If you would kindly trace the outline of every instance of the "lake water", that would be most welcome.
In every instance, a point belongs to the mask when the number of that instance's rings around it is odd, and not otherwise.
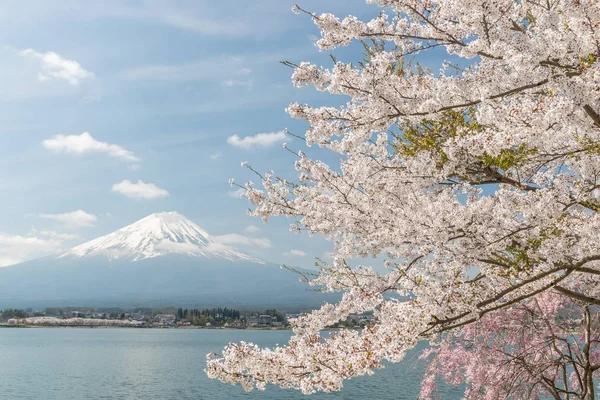
[[[402,364],[393,364],[369,377],[361,377],[346,383],[343,392],[305,396],[298,392],[270,386],[266,392],[245,393],[240,386],[232,386],[208,379],[204,373],[206,353],[219,350],[230,341],[249,340],[263,346],[286,342],[290,335],[290,331],[218,330],[146,329],[114,329],[37,328],[33,329],[0,329],[0,399],[20,400],[25,399],[162,399],[182,400],[187,399],[277,399],[417,399],[423,363],[416,358],[417,352],[411,353]],[[453,388],[444,388],[440,394],[443,399],[460,399],[460,391]]]

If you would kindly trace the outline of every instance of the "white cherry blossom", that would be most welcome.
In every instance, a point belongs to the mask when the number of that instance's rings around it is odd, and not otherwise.
[[[314,107],[304,104],[290,104],[287,113],[310,124],[305,136],[307,152],[297,152],[298,183],[270,173],[260,175],[260,186],[247,182],[245,196],[254,206],[250,214],[265,219],[282,215],[292,218],[292,231],[324,234],[334,245],[334,260],[311,283],[327,290],[346,292],[339,304],[326,304],[320,309],[295,321],[295,334],[286,346],[263,350],[250,343],[231,344],[219,355],[210,355],[207,367],[209,377],[243,385],[248,390],[271,383],[307,392],[339,390],[346,379],[370,373],[384,361],[396,362],[420,340],[434,340],[480,319],[529,301],[544,292],[558,292],[584,302],[599,301],[600,249],[600,61],[600,3],[595,0],[368,0],[386,10],[369,22],[323,14],[309,14],[322,33],[317,45],[323,52],[358,40],[373,41],[367,58],[360,63],[337,62],[330,68],[302,62],[293,71],[294,85],[345,96],[349,101],[342,107]],[[408,62],[413,54],[423,54],[435,48],[443,48],[450,54],[467,60],[471,67],[459,70],[446,63],[438,74]],[[373,312],[377,322],[362,330],[320,334],[320,330],[354,313]],[[340,155],[340,164],[331,166],[309,157],[311,145],[325,148]],[[374,257],[377,264],[385,258],[386,274],[371,266],[350,267],[344,259]]]

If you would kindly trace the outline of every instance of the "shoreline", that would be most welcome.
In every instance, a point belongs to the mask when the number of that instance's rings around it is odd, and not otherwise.
[[[267,331],[269,330],[274,331],[291,330],[291,327],[247,327],[243,328],[233,327],[213,327],[191,326],[128,326],[94,325],[56,325],[10,324],[0,323],[0,329],[5,328],[9,329],[12,328],[66,328],[89,329],[136,329],[179,329],[186,330],[184,329],[193,330],[221,330],[225,329],[230,330],[256,330]]]

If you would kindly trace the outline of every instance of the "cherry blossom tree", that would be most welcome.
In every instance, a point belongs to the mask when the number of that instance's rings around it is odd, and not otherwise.
[[[310,283],[330,291],[344,292],[341,300],[294,320],[294,335],[286,346],[262,349],[250,343],[230,344],[220,355],[210,354],[206,370],[210,377],[262,390],[268,382],[308,393],[339,390],[346,379],[371,373],[385,362],[397,362],[421,339],[441,344],[424,380],[424,393],[435,375],[449,376],[437,360],[455,360],[455,354],[468,354],[471,364],[491,355],[481,346],[470,352],[460,345],[487,335],[496,351],[509,344],[540,347],[540,363],[560,359],[552,368],[589,374],[566,384],[539,372],[538,359],[525,357],[521,364],[508,364],[505,376],[532,368],[531,377],[518,382],[524,387],[510,393],[517,398],[526,398],[527,389],[568,398],[571,390],[591,399],[594,374],[558,355],[571,347],[551,348],[566,337],[566,328],[558,329],[554,340],[497,338],[489,326],[512,317],[518,321],[509,331],[518,333],[528,312],[536,312],[536,326],[557,317],[552,295],[577,304],[585,320],[578,329],[597,338],[597,327],[590,328],[590,305],[600,304],[600,114],[600,3],[595,0],[367,0],[382,7],[381,14],[367,23],[350,16],[341,20],[330,14],[315,15],[295,6],[296,13],[307,13],[322,32],[316,44],[324,52],[359,41],[365,44],[366,59],[357,63],[337,62],[329,69],[308,63],[294,64],[293,81],[297,87],[312,86],[318,90],[347,97],[347,103],[339,107],[314,107],[292,103],[287,110],[292,117],[306,121],[310,126],[304,137],[307,147],[318,146],[339,154],[340,165],[328,165],[294,149],[299,176],[295,182],[270,172],[260,175],[260,186],[247,182],[245,196],[254,206],[250,213],[266,220],[272,216],[292,217],[292,231],[324,234],[334,245],[334,259]],[[376,322],[359,331],[345,330],[322,336],[320,330],[355,313],[373,312]],[[444,63],[437,73],[410,62],[413,56],[444,49],[459,64]],[[456,370],[470,385],[466,397],[494,382]],[[372,257],[386,269],[366,265],[350,266],[345,259]],[[572,357],[586,357],[582,348]]]
[[[593,316],[588,305],[582,305],[568,297],[554,293],[546,292],[535,297],[527,303],[504,309],[489,314],[472,324],[462,327],[459,332],[446,335],[440,343],[422,353],[422,358],[431,358],[422,386],[421,398],[430,399],[435,394],[436,378],[442,378],[448,383],[457,386],[466,383],[465,399],[504,399],[511,398],[534,399],[593,399],[596,391],[594,384],[600,373],[600,346],[597,316]]]

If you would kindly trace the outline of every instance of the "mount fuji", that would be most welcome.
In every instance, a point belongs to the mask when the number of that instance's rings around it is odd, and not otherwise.
[[[136,261],[174,254],[181,254],[193,257],[197,257],[228,260],[234,262],[241,262],[248,261],[256,263],[263,263],[258,260],[211,240],[208,233],[191,221],[176,212],[164,212],[150,215],[130,225],[109,234],[75,247],[60,257],[105,257],[111,260],[121,260]]]
[[[10,307],[89,306],[149,307],[168,306],[184,306],[197,307],[222,306],[242,308],[274,307],[290,309],[303,309],[316,307],[329,297],[313,291],[304,283],[300,282],[298,275],[282,269],[276,264],[266,262],[235,250],[215,240],[199,226],[176,212],[164,212],[150,215],[114,232],[77,246],[61,255],[42,258],[0,269],[0,309]]]

